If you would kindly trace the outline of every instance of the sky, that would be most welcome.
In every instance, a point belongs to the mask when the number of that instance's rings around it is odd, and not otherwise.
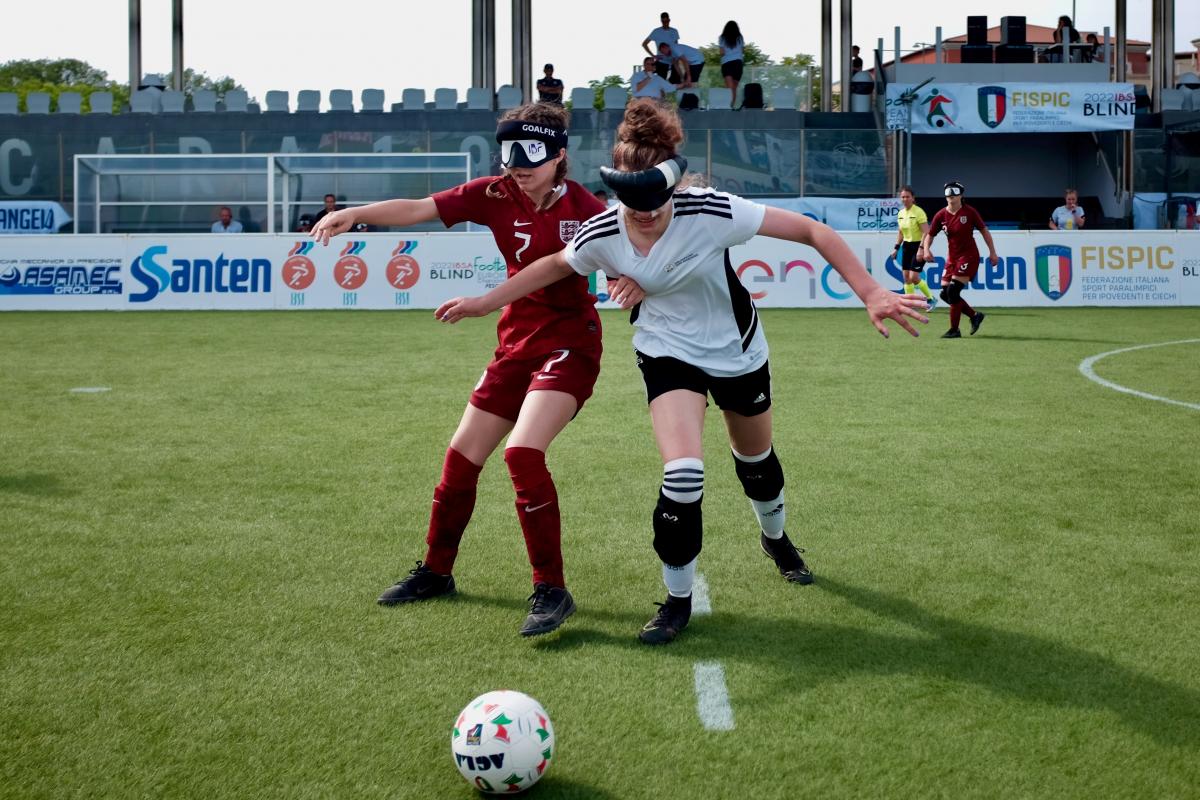
[[[356,105],[362,88],[384,88],[388,102],[398,102],[403,88],[424,88],[430,100],[435,87],[457,87],[462,100],[471,81],[471,0],[440,0],[433,15],[427,2],[363,0],[185,0],[185,65],[214,77],[230,75],[260,100],[271,88],[290,91],[293,105],[299,89],[320,89],[325,106],[329,89],[352,88]],[[640,43],[658,23],[659,12],[668,10],[683,42],[698,47],[716,40],[733,7],[744,37],[773,58],[820,51],[820,4],[813,0],[788,5],[776,0],[749,0],[736,4],[706,0],[650,5],[629,0],[607,0],[602,5],[566,0],[532,0],[532,57],[537,68],[550,61],[568,89],[615,73],[626,77],[642,57]],[[74,57],[107,71],[113,80],[128,80],[128,0],[0,0],[5,31],[0,60]],[[868,52],[880,37],[890,50],[895,26],[900,24],[902,48],[912,49],[917,42],[932,42],[940,21],[944,37],[965,33],[965,17],[974,14],[989,15],[989,25],[1000,24],[996,2],[961,0],[947,17],[946,4],[927,0],[858,0],[853,3],[853,41]],[[1066,0],[1059,9],[1038,0],[1003,0],[1004,14],[1025,15],[1029,23],[1053,27],[1059,14],[1073,14],[1078,29],[1092,30],[1114,25],[1114,0]],[[171,67],[171,1],[145,0],[142,4],[143,73],[168,73]],[[496,0],[496,82],[511,83],[511,2]],[[1200,1],[1175,0],[1176,51],[1191,50],[1190,40],[1200,38]],[[1151,0],[1127,0],[1128,38],[1151,41]],[[834,0],[834,59],[839,59],[837,23],[840,0]]]

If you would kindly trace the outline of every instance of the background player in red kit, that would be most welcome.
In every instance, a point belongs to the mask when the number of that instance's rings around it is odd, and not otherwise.
[[[999,261],[991,234],[978,212],[972,207],[963,203],[964,186],[956,181],[945,184],[944,189],[947,205],[935,214],[923,239],[920,258],[927,262],[934,261],[929,247],[937,233],[945,229],[948,242],[948,254],[941,280],[942,290],[939,296],[950,307],[950,328],[941,338],[961,338],[959,327],[960,318],[964,313],[971,322],[971,336],[976,333],[986,315],[973,309],[960,295],[978,270],[980,255],[974,239],[974,231],[979,230],[989,248],[989,261],[994,267]]]
[[[455,592],[452,571],[461,538],[473,512],[478,477],[490,453],[508,436],[504,457],[516,492],[516,509],[534,574],[530,613],[519,630],[525,637],[552,632],[576,609],[563,575],[558,497],[544,457],[549,445],[589,398],[600,370],[601,326],[585,277],[574,274],[506,307],[498,322],[498,347],[473,393],[447,451],[439,484],[435,488],[424,562],[379,597],[379,604],[391,605],[424,600]],[[567,113],[562,107],[528,103],[503,115],[496,130],[505,172],[501,178],[480,178],[420,200],[392,200],[338,211],[323,218],[311,234],[323,243],[358,224],[401,226],[439,219],[448,227],[467,220],[490,227],[511,276],[540,257],[564,249],[582,222],[606,209],[590,192],[567,177]],[[627,281],[614,286],[614,297],[631,303],[641,299],[635,283]]]

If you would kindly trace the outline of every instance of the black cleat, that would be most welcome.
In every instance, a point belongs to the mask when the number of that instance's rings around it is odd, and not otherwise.
[[[530,612],[519,630],[521,636],[536,636],[552,632],[561,626],[564,621],[575,612],[575,604],[569,591],[561,587],[552,587],[544,583],[537,583],[533,593],[528,599],[531,603]]]
[[[764,534],[760,534],[760,545],[764,553],[773,559],[779,571],[787,581],[805,585],[813,583],[814,579],[811,572],[800,555],[801,550],[795,547],[785,533],[778,539],[771,539]]]
[[[985,318],[985,313],[981,312],[977,312],[971,319],[970,335],[974,335],[978,330]]]
[[[435,597],[453,595],[456,591],[453,575],[442,575],[435,573],[418,560],[416,568],[410,571],[408,576],[385,591],[378,599],[378,604],[388,606],[431,599]]]
[[[660,607],[654,617],[644,625],[638,637],[645,644],[658,645],[671,643],[688,624],[691,612],[691,595],[681,598],[668,595],[666,603],[655,603]]]
[[[956,328],[952,328],[943,334],[940,338],[945,338],[949,339],[962,337],[960,330]]]

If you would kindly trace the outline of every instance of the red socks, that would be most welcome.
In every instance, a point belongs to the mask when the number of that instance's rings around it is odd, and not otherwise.
[[[424,564],[436,574],[451,575],[463,533],[472,515],[476,497],[476,488],[482,467],[473,463],[453,448],[448,448],[444,462],[441,481],[435,489],[429,527],[426,540],[428,547]]]
[[[545,454],[535,448],[510,447],[505,450],[504,456],[516,493],[516,508],[533,572],[533,583],[545,583],[552,587],[565,587],[561,547],[560,515],[556,490],[553,480],[546,467]]]

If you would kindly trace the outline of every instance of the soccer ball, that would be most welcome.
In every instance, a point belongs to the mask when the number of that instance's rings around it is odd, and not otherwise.
[[[495,794],[519,792],[537,783],[548,768],[554,754],[555,743],[553,729],[548,715],[537,701],[521,692],[506,690],[499,690],[483,694],[471,701],[456,718],[452,731],[451,750],[456,766],[465,779],[482,792]]]

